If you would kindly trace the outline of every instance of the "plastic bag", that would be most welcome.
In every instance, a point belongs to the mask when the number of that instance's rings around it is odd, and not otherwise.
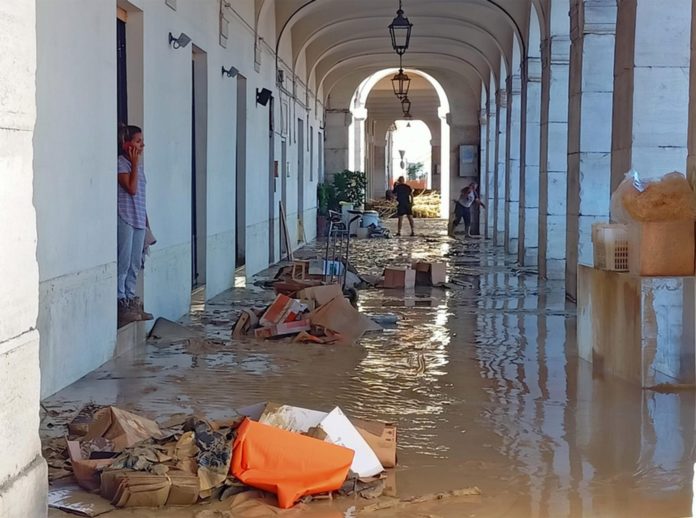
[[[633,221],[644,222],[656,222],[696,220],[696,199],[689,183],[684,175],[678,172],[668,173],[658,179],[648,181],[642,180],[637,172],[633,170],[626,174],[625,178],[613,194],[611,200],[611,212],[612,220],[626,224]]]

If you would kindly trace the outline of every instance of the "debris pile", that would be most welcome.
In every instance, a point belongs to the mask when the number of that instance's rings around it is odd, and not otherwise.
[[[440,192],[434,191],[422,191],[414,195],[413,216],[419,218],[440,218],[441,200]],[[367,204],[368,208],[377,212],[382,219],[389,219],[395,217],[397,213],[397,204],[395,200],[381,199],[372,199]]]
[[[232,332],[233,338],[252,336],[258,339],[266,339],[293,338],[294,342],[329,344],[352,344],[366,332],[382,330],[381,326],[357,311],[345,297],[338,283],[324,286],[315,286],[302,289],[295,294],[296,299],[280,293],[268,307],[247,309],[243,311]]]
[[[385,490],[385,468],[396,467],[396,427],[392,424],[350,419],[337,407],[327,412],[271,403],[262,403],[236,411],[234,419],[214,421],[194,416],[183,417],[166,428],[149,419],[115,407],[100,408],[92,417],[86,428],[69,427],[84,434],[72,434],[66,441],[71,470],[76,482],[85,490],[98,493],[114,507],[161,507],[177,505],[192,505],[207,499],[226,500],[235,495],[255,489],[276,495],[278,506],[285,509],[323,495],[356,495],[365,499],[379,498]],[[65,490],[53,490],[52,505],[66,510]],[[81,491],[71,498],[79,504]]]
[[[447,287],[446,283],[447,279],[446,263],[417,261],[408,266],[394,267],[387,267],[384,271],[384,279],[379,285],[387,289],[396,289],[401,288],[409,289],[418,286],[441,287]]]

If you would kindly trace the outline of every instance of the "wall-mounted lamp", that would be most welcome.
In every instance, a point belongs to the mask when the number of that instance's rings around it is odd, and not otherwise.
[[[223,76],[227,76],[229,78],[233,78],[237,76],[239,72],[234,66],[232,66],[228,69],[226,69],[223,65],[221,68]]]
[[[256,103],[265,106],[269,103],[268,102],[272,97],[272,91],[268,90],[269,89],[264,88],[260,90],[257,87],[256,92]]]
[[[169,36],[169,44],[175,49],[183,48],[187,46],[191,42],[191,38],[186,34],[182,32],[178,37],[174,37],[170,31]]]
[[[284,82],[285,78],[284,70],[280,69],[281,70],[277,70],[277,82],[278,86],[282,86]]]

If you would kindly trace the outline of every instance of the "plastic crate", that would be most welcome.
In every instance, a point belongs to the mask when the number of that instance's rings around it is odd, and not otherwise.
[[[629,271],[629,235],[627,226],[620,224],[613,224],[597,223],[592,226],[592,236],[594,255],[594,265],[597,269],[613,271]]]

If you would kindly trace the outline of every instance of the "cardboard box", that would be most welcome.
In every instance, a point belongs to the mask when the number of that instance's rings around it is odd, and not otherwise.
[[[287,323],[296,321],[301,318],[302,314],[308,309],[306,305],[300,300],[293,299],[288,307],[284,316],[282,322]]]
[[[297,320],[299,321],[288,322],[275,325],[257,328],[255,331],[255,337],[259,339],[266,339],[270,338],[290,335],[299,333],[303,331],[307,331],[311,329],[311,324],[309,320]]]
[[[427,286],[440,286],[446,283],[446,263],[421,262],[413,262],[412,269],[416,271],[416,285]]]
[[[105,459],[88,459],[83,456],[79,441],[67,441],[67,446],[74,476],[79,485],[89,491],[93,491],[100,488],[100,470],[111,465],[114,459],[113,458]]]
[[[249,335],[258,325],[259,319],[253,311],[248,309],[244,309],[241,314],[234,327],[232,335],[235,338],[240,338]]]
[[[170,491],[172,481],[165,475],[158,475],[151,473],[128,470],[110,470],[102,473],[100,490],[100,494],[111,502],[115,507],[162,507],[166,504]]]
[[[397,464],[397,430],[395,425],[391,423],[383,423],[352,418],[351,421],[375,453],[382,465],[386,468],[394,468]]]
[[[157,423],[151,420],[115,407],[107,407],[95,413],[93,422],[88,427],[88,431],[84,438],[85,442],[100,437],[113,441],[114,451],[121,451],[142,441],[152,438],[162,438],[162,433]]]
[[[297,293],[297,298],[305,300],[311,300],[315,301],[317,306],[323,305],[329,302],[334,298],[343,296],[342,290],[340,284],[331,284],[329,285],[312,287],[304,289]]]
[[[406,267],[400,268],[389,267],[384,270],[384,288],[390,289],[401,288],[411,288],[415,287],[416,277],[416,271]]]
[[[308,317],[312,325],[320,326],[341,336],[335,343],[339,344],[348,345],[353,343],[369,331],[382,331],[383,328],[370,319],[366,317],[359,312],[342,296],[333,299],[312,312]]]
[[[695,268],[695,232],[694,221],[685,221],[633,223],[629,227],[629,269],[632,274],[643,276],[693,276]]]
[[[282,322],[292,302],[292,299],[285,295],[279,294],[260,319],[260,325],[265,327],[274,325]]]

